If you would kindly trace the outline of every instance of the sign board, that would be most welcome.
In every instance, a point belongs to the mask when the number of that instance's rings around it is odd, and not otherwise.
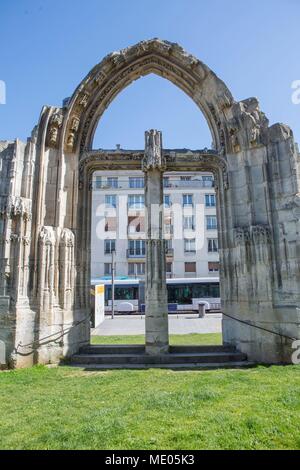
[[[104,321],[105,317],[105,287],[103,284],[99,284],[94,286],[94,303],[93,308],[94,306],[93,325],[95,329],[97,327]]]

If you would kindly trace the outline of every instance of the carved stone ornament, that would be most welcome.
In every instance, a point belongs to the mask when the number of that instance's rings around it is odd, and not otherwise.
[[[63,119],[63,114],[62,110],[57,110],[52,116],[50,120],[49,126],[48,137],[48,145],[52,147],[56,147],[58,143],[59,137],[59,132],[62,125]]]
[[[75,241],[74,233],[69,229],[64,229],[62,232],[60,239],[60,245],[62,245],[68,247],[74,247],[74,239]]]
[[[298,193],[288,202],[283,205],[282,208],[283,210],[292,211],[293,215],[295,219],[300,219],[300,193]]]
[[[79,105],[83,107],[83,108],[87,108],[86,107],[88,103],[89,95],[88,93],[84,93],[80,96],[79,101]]]
[[[69,133],[67,139],[67,148],[69,151],[73,151],[76,139],[76,134],[79,128],[80,121],[78,117],[73,117],[71,120],[71,124],[69,129]]]
[[[251,242],[255,245],[262,244],[266,244],[270,243],[271,239],[271,234],[270,227],[265,225],[256,225],[254,226],[238,227],[234,229],[234,237],[237,244],[243,244]]]
[[[55,245],[56,239],[56,235],[53,227],[49,226],[43,226],[41,230],[39,236],[39,243],[45,245]]]
[[[268,120],[263,112],[260,111],[259,106],[259,101],[255,98],[248,98],[248,99],[235,103],[232,107],[232,118],[229,123],[230,151],[234,153],[239,152],[242,148],[245,149],[261,145],[265,141],[268,130]]]
[[[161,171],[165,171],[166,167],[166,161],[162,151],[162,132],[155,130],[145,131],[145,156],[142,163],[142,168],[144,172],[151,170],[157,169]]]
[[[21,217],[25,219],[26,220],[30,220],[31,218],[32,210],[31,205],[31,200],[29,199],[23,198],[19,196],[10,196],[7,203],[6,212],[7,216],[11,218]]]

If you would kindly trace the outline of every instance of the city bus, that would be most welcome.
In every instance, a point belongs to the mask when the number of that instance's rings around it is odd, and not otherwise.
[[[204,277],[202,278],[175,278],[167,279],[169,313],[175,312],[194,311],[198,311],[199,307],[199,303],[206,303],[206,311],[220,311],[221,305],[220,296],[219,277]],[[115,287],[114,304],[116,313],[143,313],[145,309],[145,284],[143,280],[118,277],[115,281]],[[105,288],[105,310],[108,315],[111,311],[111,307],[112,283],[111,278],[99,278],[92,280],[92,286],[99,284],[104,284]]]

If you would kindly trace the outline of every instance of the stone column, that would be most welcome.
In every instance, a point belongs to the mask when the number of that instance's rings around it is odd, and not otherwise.
[[[162,137],[161,132],[155,130],[151,130],[145,133],[145,155],[142,166],[145,174],[146,241],[146,284],[145,301],[146,305],[145,318],[146,353],[152,355],[157,355],[167,353],[169,348],[168,321],[168,300],[167,296],[165,256],[166,250],[163,229],[164,224],[163,209],[163,173],[166,167],[162,152]]]

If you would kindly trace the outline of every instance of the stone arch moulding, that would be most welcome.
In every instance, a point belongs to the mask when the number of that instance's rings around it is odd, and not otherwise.
[[[77,89],[70,100],[64,118],[62,137],[64,151],[72,153],[91,149],[94,133],[101,116],[114,98],[127,86],[140,77],[150,73],[154,73],[172,82],[190,96],[203,113],[210,128],[215,148],[222,153],[228,152],[249,144],[254,145],[263,140],[260,127],[267,127],[267,121],[258,108],[258,103],[256,99],[247,100],[239,104],[235,103],[231,93],[226,86],[208,67],[177,44],[156,39],[142,42],[132,47],[110,54],[104,58],[100,64],[93,68]],[[247,121],[248,133],[245,140],[240,134],[241,124],[238,118]],[[58,120],[56,117],[52,132],[55,135]]]
[[[73,354],[84,344],[89,343],[90,327],[89,315],[90,267],[90,204],[89,177],[91,168],[139,167],[144,154],[125,152],[90,151],[96,126],[103,113],[118,93],[139,77],[153,72],[171,81],[193,99],[205,116],[213,137],[213,149],[195,152],[164,151],[167,168],[197,170],[210,167],[218,177],[218,209],[221,270],[221,287],[224,316],[223,325],[223,341],[244,351],[250,360],[269,363],[291,362],[293,343],[300,335],[300,241],[300,156],[290,128],[282,124],[269,124],[255,97],[236,102],[225,84],[204,64],[176,44],[158,39],[152,39],[107,56],[87,76],[62,108],[44,106],[38,123],[27,142],[0,142],[0,273],[0,341],[5,342],[6,365],[22,367],[37,363],[54,363]]]

